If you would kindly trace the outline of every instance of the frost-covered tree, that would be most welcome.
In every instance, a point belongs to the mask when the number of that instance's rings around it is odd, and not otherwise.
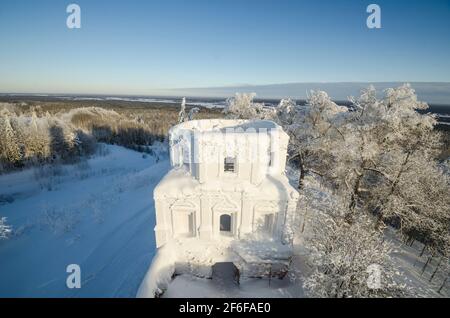
[[[6,218],[4,217],[0,217],[0,240],[3,239],[8,239],[12,231],[10,226],[6,224]]]
[[[3,113],[0,117],[0,156],[2,161],[13,166],[20,166],[22,158],[22,154],[21,151],[16,134],[13,129],[10,116],[6,113]]]
[[[390,255],[392,247],[384,238],[383,233],[374,227],[375,220],[373,216],[365,213],[358,214],[350,223],[347,219],[348,211],[347,203],[340,196],[330,189],[322,185],[314,175],[308,175],[300,192],[298,207],[300,218],[296,224],[296,244],[301,247],[303,262],[292,262],[290,269],[290,277],[295,282],[299,282],[310,297],[395,297],[412,295],[413,290],[406,285],[406,281],[402,274],[397,273],[395,264]],[[302,266],[306,262],[308,266]]]
[[[178,123],[182,123],[188,121],[193,120],[196,113],[197,114],[200,110],[200,109],[196,107],[191,108],[189,112],[186,115],[186,98],[183,97],[181,104],[179,113],[178,118]]]
[[[324,214],[315,217],[312,227],[312,235],[307,240],[311,253],[311,261],[314,265],[313,272],[305,278],[303,286],[310,296],[317,297],[337,298],[360,297],[399,297],[409,295],[411,291],[404,283],[404,278],[397,272],[389,254],[392,248],[383,238],[382,233],[374,229],[372,220],[366,214],[361,214],[353,224],[349,224],[345,217],[347,213],[341,213],[341,211],[335,211],[334,215]]]
[[[224,112],[229,118],[240,119],[269,119],[273,117],[274,113],[274,109],[268,108],[262,103],[258,103],[254,102],[254,98],[256,97],[256,93],[236,93],[234,97],[227,99],[225,109],[224,107]]]
[[[276,117],[291,137],[290,154],[299,162],[300,180],[311,173],[339,198],[339,206],[334,204],[334,209],[342,212],[339,220],[330,222],[335,228],[322,224],[322,229],[337,235],[329,241],[324,233],[317,234],[310,245],[319,244],[325,249],[340,250],[332,244],[339,241],[339,235],[350,235],[358,239],[350,244],[363,250],[363,245],[358,245],[359,241],[381,251],[387,259],[387,251],[377,245],[381,238],[381,231],[386,224],[393,225],[402,232],[424,242],[432,251],[447,257],[449,252],[450,198],[449,178],[442,170],[436,159],[441,146],[439,133],[434,130],[436,122],[434,116],[422,113],[428,106],[418,100],[414,90],[408,85],[386,90],[383,98],[378,98],[373,86],[363,91],[359,97],[351,99],[352,105],[345,109],[332,102],[324,92],[313,92],[305,106],[295,106],[285,101],[281,102]],[[319,195],[315,217],[320,222],[326,222],[318,217],[324,211],[334,211],[323,206]],[[331,277],[318,269],[313,279],[327,281]],[[315,260],[317,264],[332,256],[325,253],[319,254]],[[365,232],[378,239],[378,243],[363,240]],[[328,284],[327,290],[336,290],[336,285]],[[339,253],[347,254],[352,252],[341,249]],[[309,209],[300,209],[303,216]],[[308,190],[304,187],[300,187],[302,193]],[[304,222],[299,230],[303,233]]]
[[[190,109],[189,114],[188,112],[187,120],[192,121],[190,120],[194,120],[195,115],[201,110],[197,107],[194,107]]]
[[[345,180],[349,183],[349,187],[344,187],[349,194],[350,200],[349,206],[354,209],[358,205],[367,208],[369,212],[374,212],[378,218],[378,227],[385,222],[398,226],[404,233],[409,233],[430,244],[443,247],[448,245],[448,235],[450,215],[449,192],[449,178],[439,169],[436,158],[441,146],[439,133],[434,130],[436,120],[432,115],[418,113],[418,110],[423,110],[428,107],[425,103],[418,101],[414,91],[408,84],[396,88],[387,90],[383,99],[377,99],[374,88],[367,89],[354,103],[357,110],[348,127],[346,138],[348,145],[345,152],[337,150],[334,154],[337,163],[336,167],[347,176]],[[350,177],[349,167],[353,168],[354,177]]]
[[[358,98],[352,98],[352,111],[337,105],[323,92],[312,92],[306,106],[293,106],[286,102],[280,103],[277,117],[291,137],[291,156],[299,161],[300,181],[309,172],[315,173],[347,202],[349,221],[359,208],[377,214],[379,219],[378,226],[387,221],[396,221],[405,230],[418,232],[416,226],[412,227],[413,223],[422,227],[429,224],[419,232],[430,233],[436,230],[436,225],[422,219],[430,220],[431,212],[438,211],[439,215],[431,218],[435,220],[447,220],[449,213],[448,195],[443,194],[449,191],[448,180],[437,167],[436,157],[440,146],[440,135],[434,131],[435,119],[432,115],[418,113],[418,110],[426,110],[427,105],[417,100],[414,90],[408,84],[397,88],[386,90],[384,98],[378,99],[374,88],[370,87],[362,92]],[[443,221],[439,229],[443,234],[447,222]],[[413,197],[421,198],[421,204],[414,203]]]
[[[299,178],[299,188],[301,188],[302,182],[307,173],[311,172],[321,175],[323,171],[328,171],[328,165],[332,164],[331,149],[335,148],[337,143],[343,139],[341,132],[344,120],[348,115],[348,111],[346,107],[338,106],[324,91],[312,91],[307,101],[306,105],[297,105],[291,100],[282,100],[276,110],[276,119],[290,136],[289,152],[290,156],[289,160],[297,163],[300,171]]]
[[[295,101],[289,98],[287,99],[282,99],[279,103],[276,109],[276,116],[275,118],[278,123],[283,127],[289,127],[294,124],[294,120],[296,119],[295,113],[296,113],[297,106]]]
[[[48,122],[47,118],[39,118],[35,110],[32,109],[30,119],[24,130],[25,131],[24,136],[25,139],[24,144],[26,145],[25,150],[25,159],[29,161],[33,164],[38,164],[44,162],[50,155],[49,129]]]
[[[186,99],[184,96],[181,103],[179,114],[178,117],[178,123],[182,123],[186,121],[187,117],[186,116]]]
[[[66,162],[69,161],[73,161],[76,157],[78,149],[76,147],[76,134],[68,127],[59,121],[57,120],[52,120],[49,130],[50,146],[52,154],[53,160]]]

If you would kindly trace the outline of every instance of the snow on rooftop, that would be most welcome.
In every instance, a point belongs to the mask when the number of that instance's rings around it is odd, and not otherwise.
[[[274,129],[280,129],[282,128],[273,121],[265,120],[242,120],[220,119],[204,119],[202,120],[194,120],[185,122],[177,125],[171,128],[170,133],[174,133],[181,130],[189,130],[203,132],[213,132],[224,131],[228,129],[233,129],[238,132],[240,131],[244,132],[248,129],[259,131],[261,129],[267,129],[265,130]]]

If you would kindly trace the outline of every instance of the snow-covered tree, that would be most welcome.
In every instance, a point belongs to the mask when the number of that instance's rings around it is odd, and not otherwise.
[[[321,175],[323,171],[329,171],[328,166],[333,163],[330,150],[336,147],[337,143],[343,139],[341,132],[344,120],[348,114],[348,108],[336,105],[324,91],[312,91],[305,106],[297,105],[291,100],[282,100],[276,110],[276,119],[290,136],[289,152],[290,156],[289,160],[297,163],[300,171],[299,182],[299,189],[303,180],[307,173],[312,172]]]
[[[6,218],[4,217],[0,217],[0,240],[3,239],[8,239],[12,231],[10,226],[6,224]]]
[[[195,114],[196,114],[201,110],[197,107],[192,107],[194,108],[191,108],[188,114],[187,119],[188,120],[190,120],[188,121],[194,120]]]
[[[294,124],[294,120],[297,119],[295,115],[297,106],[295,101],[289,98],[287,99],[282,99],[276,109],[276,115],[275,120],[283,127],[289,127]]]
[[[379,251],[378,257],[389,258],[387,249],[382,246],[382,230],[386,224],[393,225],[404,233],[422,241],[432,250],[447,258],[449,252],[450,198],[449,178],[441,170],[436,159],[441,146],[439,133],[434,130],[436,122],[434,117],[422,112],[429,106],[417,100],[414,90],[408,85],[386,90],[383,98],[378,98],[374,87],[363,90],[359,98],[351,98],[352,106],[344,108],[333,103],[324,92],[313,92],[305,106],[295,106],[283,100],[277,111],[277,120],[291,136],[290,155],[298,161],[300,180],[310,173],[315,176],[339,198],[339,203],[330,208],[320,203],[323,198],[317,197],[315,218],[321,224],[309,244],[319,251],[318,243],[323,251],[336,251],[336,255],[324,253],[316,253],[315,263],[327,262],[340,255],[352,255],[351,245],[356,250],[364,250],[366,244],[368,250]],[[321,281],[320,286],[329,286],[315,295],[334,295],[342,288],[334,283],[338,277],[347,274],[336,270],[334,277],[328,274],[334,271],[328,267],[323,273],[319,266],[313,277],[309,277],[306,287],[314,290],[314,282]],[[348,251],[334,244],[350,236],[356,239],[348,244]],[[328,217],[333,210],[341,211],[338,219]],[[360,283],[365,272],[361,267],[358,275]],[[363,294],[354,290],[343,296]],[[303,218],[308,213],[309,209],[300,209]],[[307,187],[300,186],[301,192],[306,195]],[[327,232],[336,235],[328,241]],[[369,291],[365,296],[378,295]],[[372,241],[363,237],[369,233]],[[349,270],[356,265],[347,263]],[[325,211],[326,218],[318,217]],[[305,222],[298,231],[303,232]]]
[[[308,171],[319,175],[326,184],[336,191],[347,204],[350,220],[359,208],[378,215],[380,221],[392,221],[393,217],[406,229],[410,228],[411,222],[422,225],[429,224],[428,229],[422,229],[423,233],[430,233],[431,223],[421,220],[421,216],[430,215],[431,211],[436,211],[441,215],[430,218],[436,220],[445,220],[449,218],[449,206],[444,192],[449,191],[448,180],[439,170],[435,159],[440,148],[439,134],[434,131],[435,120],[433,116],[416,112],[426,109],[427,105],[417,100],[414,90],[408,84],[396,88],[387,90],[384,98],[378,99],[374,88],[370,87],[362,92],[358,98],[352,98],[353,112],[337,105],[323,92],[313,92],[310,97],[306,106],[286,107],[281,104],[277,113],[280,122],[285,124],[285,129],[291,136],[291,155],[299,161],[301,181]],[[422,198],[422,204],[415,204],[411,194],[417,192],[429,195],[414,196]],[[434,193],[430,195],[426,188],[434,188]],[[446,226],[440,226],[442,232]],[[433,209],[426,209],[427,205]],[[443,199],[437,200],[440,195]]]
[[[48,121],[46,117],[40,118],[38,117],[36,111],[33,109],[31,112],[30,120],[26,124],[24,136],[25,151],[25,159],[29,161],[34,164],[42,163],[47,158],[50,156],[50,151],[49,132]]]
[[[53,160],[60,161],[58,160],[67,161],[71,161],[76,158],[76,153],[78,150],[76,147],[76,135],[71,128],[66,125],[58,120],[54,119],[51,123],[49,130],[50,144]]]
[[[440,134],[434,131],[436,121],[433,116],[417,112],[428,107],[425,103],[418,101],[414,91],[408,84],[396,88],[387,90],[383,99],[377,99],[374,88],[364,91],[359,99],[354,100],[354,105],[357,109],[346,138],[348,140],[354,139],[353,148],[348,144],[345,151],[335,151],[334,156],[341,171],[348,174],[345,180],[350,184],[346,191],[350,193],[350,207],[354,208],[359,203],[378,216],[378,227],[384,222],[394,223],[405,233],[415,232],[416,236],[422,240],[436,243],[439,237],[448,241],[448,236],[450,213],[449,195],[444,194],[450,192],[448,176],[445,176],[439,168],[436,159],[440,146]],[[353,163],[354,178],[349,177],[349,162]],[[439,246],[449,245],[440,240]]]
[[[184,96],[181,103],[179,114],[178,117],[178,123],[182,123],[186,121],[187,117],[186,116],[186,99]]]
[[[410,295],[411,291],[404,283],[404,278],[396,272],[395,267],[389,255],[391,247],[383,238],[382,233],[374,229],[372,220],[366,214],[360,214],[353,224],[349,224],[344,216],[348,213],[337,211],[332,215],[323,214],[316,217],[312,226],[312,235],[308,240],[308,245],[311,250],[311,260],[314,265],[314,270],[304,281],[303,285],[310,296],[317,297],[337,298],[360,297],[397,297]]]
[[[293,281],[301,284],[310,297],[394,297],[412,295],[413,290],[406,285],[406,281],[402,274],[397,273],[395,264],[390,255],[392,247],[385,239],[382,231],[377,230],[373,224],[377,221],[373,216],[366,213],[360,213],[349,223],[347,218],[348,212],[347,203],[340,196],[330,189],[322,185],[317,177],[313,175],[308,175],[300,192],[298,207],[299,217],[296,223],[296,232],[295,244],[300,247],[302,262],[291,262],[290,276]],[[303,266],[306,262],[308,267]]]
[[[3,113],[0,117],[0,156],[2,161],[7,163],[13,166],[18,166],[21,164],[22,156],[21,150],[19,146],[18,140],[16,134],[12,128],[10,116],[6,113]]]
[[[195,119],[194,118],[195,114],[196,114],[201,110],[197,107],[194,107],[190,109],[190,110],[186,115],[186,98],[183,97],[178,117],[178,123],[181,123]]]
[[[256,93],[236,93],[234,97],[227,99],[225,109],[224,107],[224,112],[229,118],[240,119],[271,119],[274,115],[274,109],[268,108],[262,103],[258,103],[254,102],[254,98],[256,97]]]

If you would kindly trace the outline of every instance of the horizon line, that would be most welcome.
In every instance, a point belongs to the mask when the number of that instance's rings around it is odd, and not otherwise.
[[[316,82],[312,81],[310,82],[289,82],[265,84],[238,84],[215,86],[186,87],[164,88],[149,88],[148,91],[160,91],[169,92],[177,90],[188,90],[211,89],[220,89],[225,88],[229,89],[236,88],[247,88],[269,86],[294,85],[297,84],[384,84],[388,83],[403,84],[450,84],[450,81],[332,81]],[[114,94],[116,93],[93,92],[88,93],[84,92],[77,92],[73,93],[63,92],[47,92],[43,91],[37,92],[29,92],[9,91],[11,92],[0,91],[0,95],[78,95],[88,95],[123,96],[158,96],[158,94],[148,93],[122,93]],[[218,98],[225,96],[217,96]],[[175,95],[167,95],[170,96],[177,96]]]

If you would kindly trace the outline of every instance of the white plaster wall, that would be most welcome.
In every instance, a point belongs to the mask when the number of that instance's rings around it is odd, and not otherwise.
[[[272,233],[264,233],[283,242],[290,233],[286,233],[284,225],[289,216],[285,212],[294,213],[296,201],[292,200],[287,201],[259,200],[248,197],[245,193],[237,192],[232,192],[211,194],[200,193],[197,197],[191,197],[156,201],[156,218],[157,224],[155,228],[157,248],[161,246],[172,239],[182,238],[176,228],[177,224],[176,217],[178,215],[183,217],[190,213],[194,216],[192,234],[188,237],[198,237],[206,240],[219,239],[224,235],[220,231],[220,215],[225,214],[232,215],[232,228],[231,235],[227,236],[237,239],[244,238],[246,234],[255,233],[260,230],[258,220],[264,220],[264,216],[269,214],[273,215],[273,226]]]
[[[224,133],[223,127],[231,127],[237,124],[250,126],[255,125],[258,129],[270,126],[277,127],[273,122],[256,122],[216,120],[192,121],[174,127],[170,132],[170,156],[173,169],[183,166],[194,179],[177,172],[172,176],[162,181],[155,189],[156,226],[155,231],[157,248],[178,236],[175,226],[177,214],[193,214],[193,236],[206,240],[217,239],[221,237],[219,225],[220,214],[228,214],[232,216],[232,238],[242,238],[247,234],[257,231],[256,223],[267,215],[273,215],[274,219],[272,236],[284,242],[289,242],[290,233],[286,231],[285,222],[294,214],[298,193],[287,184],[287,179],[283,176],[286,160],[288,137],[281,129],[273,130],[258,134],[254,131]],[[224,172],[224,160],[226,156],[236,157],[235,173]],[[254,188],[250,194],[248,186],[237,187],[250,181]],[[274,197],[270,200],[267,196]]]
[[[287,150],[288,137],[281,128],[273,123],[273,128],[261,127],[257,130],[248,124],[249,128],[245,130],[241,128],[234,129],[228,128],[220,130],[194,130],[189,127],[196,127],[194,123],[189,125],[185,123],[174,127],[170,133],[170,146],[171,162],[173,167],[187,165],[193,177],[202,183],[212,179],[222,178],[226,175],[223,169],[224,158],[228,156],[236,158],[237,162],[236,168],[238,177],[243,180],[249,180],[256,185],[268,174],[273,175],[284,173]],[[246,121],[230,121],[229,126],[236,122],[241,124]]]

